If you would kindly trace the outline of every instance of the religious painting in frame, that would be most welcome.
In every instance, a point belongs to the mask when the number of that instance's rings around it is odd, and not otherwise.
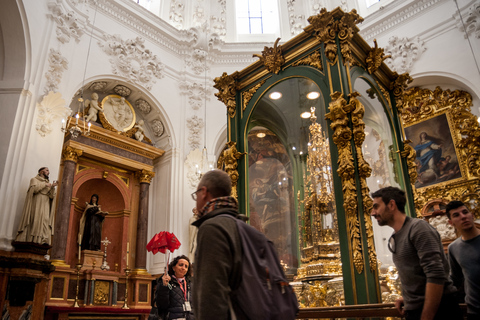
[[[480,143],[478,137],[480,127],[477,117],[472,112],[472,95],[465,91],[444,89],[437,87],[433,90],[415,87],[406,90],[403,96],[403,105],[399,113],[404,128],[405,140],[409,147],[416,148],[415,155],[412,159],[407,158],[407,164],[409,171],[416,170],[419,177],[412,182],[417,216],[421,216],[429,201],[439,199],[444,203],[454,200],[460,200],[466,203],[480,203]],[[476,211],[476,206],[472,206],[472,210]]]
[[[416,150],[417,179],[414,184],[416,188],[421,188],[461,178],[462,175],[458,159],[458,155],[453,141],[451,129],[446,112],[438,115],[405,128],[405,135],[408,140],[413,141],[409,144]]]

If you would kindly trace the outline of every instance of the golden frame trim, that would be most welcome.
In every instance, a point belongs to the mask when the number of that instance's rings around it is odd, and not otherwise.
[[[445,115],[449,125],[454,148],[462,177],[419,188],[414,187],[415,181],[411,178],[415,199],[415,208],[417,216],[421,216],[422,209],[431,199],[443,199],[448,201],[459,199],[463,199],[465,194],[479,192],[480,164],[480,142],[478,138],[480,127],[476,116],[471,112],[472,98],[468,92],[460,90],[444,90],[438,86],[433,90],[414,87],[405,91],[403,99],[403,108],[400,115],[405,128],[430,120],[438,116]],[[409,164],[409,172],[413,170],[410,159]],[[405,152],[405,156],[412,156]]]
[[[121,96],[112,94],[105,97],[104,97],[101,103],[103,111],[104,112],[99,112],[99,117],[102,124],[106,129],[116,132],[126,132],[133,128],[136,122],[136,115],[135,111],[133,107],[128,100]],[[120,99],[124,98],[124,101],[130,109],[133,115],[131,123],[127,126],[121,130],[117,130],[112,124],[108,118],[105,113],[105,103],[109,101],[108,100],[113,98]]]

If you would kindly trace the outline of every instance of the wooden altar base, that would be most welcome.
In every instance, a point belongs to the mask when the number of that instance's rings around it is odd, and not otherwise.
[[[77,308],[71,307],[60,307],[50,306],[46,308],[46,313],[45,320],[71,320],[78,319],[101,320],[111,319],[132,320],[147,320],[150,312],[151,308],[122,309],[121,306],[115,307],[99,307],[95,306],[91,307],[81,307]]]

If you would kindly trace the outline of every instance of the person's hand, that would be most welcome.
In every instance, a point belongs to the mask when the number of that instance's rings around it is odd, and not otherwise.
[[[52,185],[50,186],[55,187],[58,185],[58,181],[54,180]]]
[[[168,274],[164,274],[162,277],[162,280],[163,286],[167,286],[171,279],[171,278]]]
[[[402,317],[403,315],[404,317],[405,312],[404,307],[403,309],[404,303],[404,302],[403,298],[400,298],[395,301],[395,306],[398,311]]]

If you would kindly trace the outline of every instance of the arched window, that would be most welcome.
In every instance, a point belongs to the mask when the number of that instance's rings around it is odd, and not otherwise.
[[[277,0],[236,0],[236,18],[237,34],[275,34],[278,29],[278,13]]]

